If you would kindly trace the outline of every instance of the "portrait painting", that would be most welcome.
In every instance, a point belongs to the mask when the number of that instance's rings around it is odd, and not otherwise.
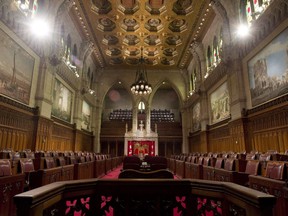
[[[201,122],[200,117],[200,104],[198,101],[198,104],[197,102],[193,108],[192,113],[192,118],[193,126],[192,130],[195,131],[200,130],[200,120]]]
[[[82,115],[81,128],[85,130],[90,130],[91,114],[91,108],[87,102],[85,101],[83,101],[82,108]]]
[[[215,123],[225,119],[229,117],[230,115],[230,101],[228,87],[227,82],[225,82],[220,86],[215,90],[215,91],[211,93],[210,97],[211,117],[211,123]]]
[[[72,91],[71,91],[62,83],[57,79],[55,79],[55,82],[53,92],[53,99],[52,112],[52,116],[53,116],[62,120],[69,122],[71,121],[72,105],[72,98],[73,96]]]
[[[22,47],[18,44],[2,30],[0,29],[0,82],[0,94],[2,94],[25,104],[29,105],[32,82],[35,59]]]
[[[249,85],[251,98],[251,102],[252,106],[256,106],[272,99],[280,96],[288,92],[288,32],[288,28],[277,36],[252,58],[248,62],[248,67]]]

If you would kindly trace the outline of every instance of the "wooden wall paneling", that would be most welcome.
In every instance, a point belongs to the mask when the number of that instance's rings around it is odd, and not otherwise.
[[[198,132],[190,133],[189,136],[188,141],[189,139],[189,152],[201,152],[201,135],[199,130]]]
[[[85,131],[75,130],[75,151],[93,151],[93,133]]]
[[[34,135],[35,130],[34,115],[38,112],[38,108],[31,108],[27,106],[0,95],[0,111],[1,109],[0,116],[0,149],[6,148],[10,148],[14,150],[32,149],[36,140],[34,140],[35,134]]]
[[[264,152],[271,149],[276,150],[280,152],[284,150],[283,148],[287,148],[288,142],[285,132],[282,131],[288,131],[288,112],[287,107],[288,103],[287,101],[288,95],[284,95],[286,96],[281,97],[262,105],[250,110],[247,110],[245,114],[248,119],[248,126],[250,130],[249,138],[252,142],[252,147],[257,150]],[[283,138],[281,134],[285,135]]]
[[[35,150],[49,150],[51,146],[51,142],[53,126],[53,120],[38,116],[37,119],[37,128],[36,143]]]
[[[232,149],[229,150],[229,144],[231,141],[231,137],[229,129],[228,124],[225,124],[225,125],[214,127],[216,128],[209,128],[208,139],[208,152],[214,152],[231,151],[235,151]]]
[[[200,138],[201,136],[200,140],[201,144],[200,142],[200,152],[207,152],[208,148],[208,141],[209,143],[208,138],[208,132],[206,131],[202,131],[200,134]]]
[[[245,138],[245,119],[241,118],[234,121],[229,122],[229,128],[231,136],[232,136],[231,149],[234,149],[235,152],[242,152],[246,150],[245,145],[246,147]]]
[[[56,122],[55,121],[53,125],[52,136],[52,145],[46,146],[45,145],[45,150],[50,150],[67,151],[72,150],[70,151],[75,151],[75,147],[74,142],[75,144],[75,137],[73,131],[74,129],[72,125],[68,125],[60,124]]]
[[[279,148],[279,152],[282,153],[284,153],[287,149],[288,151],[288,130],[282,129],[278,131]]]

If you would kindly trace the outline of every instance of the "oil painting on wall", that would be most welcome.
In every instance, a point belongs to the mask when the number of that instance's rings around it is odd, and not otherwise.
[[[193,107],[192,114],[192,118],[193,126],[192,130],[195,131],[200,130],[200,104],[199,102]]]
[[[86,101],[83,101],[82,108],[82,117],[81,128],[85,130],[90,130],[91,113],[91,109],[89,105]]]
[[[250,60],[248,62],[249,79],[251,98],[252,102],[252,106],[255,106],[279,96],[280,96],[288,92],[288,33],[288,28],[287,28],[267,45],[255,56]]]
[[[55,83],[53,91],[53,96],[52,115],[55,117],[65,121],[70,122],[71,120],[72,98],[73,94],[72,93],[69,89],[62,84],[58,79],[55,79]]]
[[[215,123],[219,121],[223,120],[229,117],[230,115],[230,101],[228,89],[227,82],[225,82],[214,91],[210,96],[211,116],[211,123]]]
[[[0,94],[2,94],[12,98],[26,104],[29,104],[30,95],[35,59],[26,51],[4,32],[0,29],[0,51],[1,49],[0,56]]]

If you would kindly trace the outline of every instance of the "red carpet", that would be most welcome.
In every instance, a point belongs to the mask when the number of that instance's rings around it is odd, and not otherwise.
[[[106,175],[100,178],[103,179],[117,179],[123,167],[121,164],[120,166],[115,169],[114,170],[110,172]],[[174,179],[177,179],[175,180],[180,179],[175,175],[174,175]]]
[[[102,179],[117,179],[119,174],[121,171],[123,167],[122,165],[118,167],[117,168],[110,172],[106,175],[101,178]]]

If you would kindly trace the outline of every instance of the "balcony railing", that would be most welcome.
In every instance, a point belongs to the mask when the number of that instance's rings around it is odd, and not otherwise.
[[[186,179],[180,180],[145,179],[114,179],[112,180],[91,179],[87,180],[81,180],[58,182],[47,185],[15,196],[14,200],[17,206],[17,216],[62,215],[157,215],[208,215],[244,215],[248,216],[257,215],[268,216],[272,215],[272,210],[275,203],[275,197],[264,193],[231,183],[211,181]]]

